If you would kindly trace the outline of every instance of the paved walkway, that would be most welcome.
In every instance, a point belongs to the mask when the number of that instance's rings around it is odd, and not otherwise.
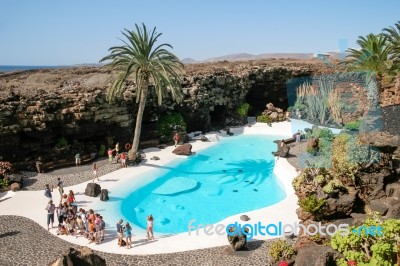
[[[49,233],[41,226],[29,219],[18,216],[0,216],[0,265],[12,265],[16,266],[29,265],[36,265],[41,266],[46,265],[57,258],[71,247],[78,248],[79,246],[65,241]],[[232,252],[227,251],[231,249],[228,246],[165,254],[151,255],[125,255],[108,253],[97,251],[94,252],[105,259],[108,266],[147,265],[205,265],[209,266],[213,265],[217,266],[234,265],[271,265],[270,261],[267,255],[267,251],[266,242],[262,241],[248,242],[248,251]]]

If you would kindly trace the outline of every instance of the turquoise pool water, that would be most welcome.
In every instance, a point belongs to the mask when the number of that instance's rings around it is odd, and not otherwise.
[[[152,214],[154,218],[154,231],[161,233],[180,233],[188,230],[188,224],[190,220],[196,220],[194,224],[212,224],[232,215],[262,208],[276,203],[284,199],[286,195],[282,186],[273,173],[274,161],[271,151],[276,150],[276,144],[272,141],[280,137],[253,135],[240,135],[222,139],[215,145],[200,151],[186,159],[181,159],[154,171],[145,174],[153,181],[128,192],[130,186],[126,186],[120,190],[125,190],[125,196],[121,194],[121,198],[110,198],[119,209],[123,219],[141,228],[145,228],[147,215]]]

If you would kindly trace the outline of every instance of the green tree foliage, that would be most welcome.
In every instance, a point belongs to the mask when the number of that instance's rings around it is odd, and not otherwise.
[[[123,40],[124,45],[109,48],[110,54],[99,61],[102,62],[110,62],[105,66],[119,72],[118,78],[114,82],[108,91],[108,100],[113,101],[116,97],[120,96],[125,88],[125,81],[133,75],[136,85],[136,94],[139,105],[136,121],[134,137],[132,146],[129,155],[132,159],[137,151],[139,144],[142,120],[150,85],[153,85],[157,96],[158,102],[161,105],[163,97],[169,92],[175,100],[179,102],[182,98],[181,83],[179,75],[183,68],[183,65],[177,57],[166,49],[172,47],[169,43],[158,44],[158,39],[162,34],[156,32],[156,28],[149,31],[143,23],[142,26],[135,24],[135,30],[130,31],[126,29],[122,33],[126,40]]]
[[[236,114],[240,116],[241,117],[247,117],[248,113],[248,111],[249,111],[251,107],[250,108],[250,104],[246,103],[243,103],[241,106],[236,109]]]
[[[57,139],[56,147],[59,148],[64,148],[68,146],[68,141],[65,137],[61,137]]]
[[[373,71],[378,79],[378,80],[382,80],[382,75],[392,73],[393,68],[393,64],[392,55],[393,47],[389,44],[387,35],[383,34],[370,34],[365,37],[360,35],[357,44],[359,45],[360,49],[351,48],[347,50],[348,54],[345,62],[349,69],[360,70],[366,70]]]
[[[99,149],[98,154],[100,156],[104,156],[105,154],[106,149],[105,145],[101,145]]]
[[[400,21],[398,21],[394,26],[394,27],[385,28],[384,31],[387,38],[392,48],[392,55],[393,55],[392,59],[394,60],[395,64],[395,68],[397,68],[397,72],[399,73],[398,67],[399,69],[400,65]]]
[[[177,113],[172,113],[162,116],[157,122],[157,126],[156,124],[157,132],[158,134],[163,141],[171,141],[172,139],[173,131],[177,130],[178,131],[186,131],[186,124],[181,114]]]

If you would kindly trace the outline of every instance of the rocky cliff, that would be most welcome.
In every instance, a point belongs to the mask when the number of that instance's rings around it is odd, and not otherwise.
[[[97,151],[100,145],[110,146],[117,141],[123,143],[130,142],[132,139],[136,109],[135,98],[135,84],[128,81],[123,97],[111,104],[106,101],[106,92],[116,74],[102,68],[90,67],[72,68],[5,73],[0,75],[0,153],[1,159],[14,162],[22,162],[25,167],[32,165],[39,155],[46,161],[62,157],[72,160],[73,154],[78,151],[87,154]],[[234,62],[222,62],[207,64],[187,65],[183,80],[184,101],[178,104],[166,96],[161,107],[157,105],[154,91],[150,94],[144,117],[142,140],[155,138],[154,128],[157,118],[169,111],[177,111],[183,114],[189,130],[205,130],[226,124],[226,119],[233,115],[237,107],[247,101],[252,107],[250,114],[262,113],[266,103],[271,102],[276,106],[283,108],[288,106],[286,87],[287,79],[332,72],[330,67],[317,61],[283,60],[270,60],[266,61]]]

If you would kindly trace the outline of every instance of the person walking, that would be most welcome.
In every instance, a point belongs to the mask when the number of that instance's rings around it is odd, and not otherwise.
[[[100,237],[100,241],[104,241],[105,233],[105,228],[106,224],[105,226],[105,221],[104,221],[102,216],[100,216],[101,224]]]
[[[175,147],[176,147],[179,141],[179,136],[178,132],[176,132],[173,138],[173,139],[175,143]]]
[[[96,163],[93,163],[92,169],[93,173],[93,178],[92,182],[95,182],[93,181],[97,178],[98,181],[100,181],[99,177],[98,179],[98,167]]]
[[[60,203],[61,203],[64,190],[63,192],[63,182],[59,176],[57,179],[57,190],[59,191],[60,197]]]
[[[150,214],[147,218],[147,233],[146,231],[147,235],[147,240],[154,240],[153,225],[153,216],[151,215]]]
[[[44,195],[50,200],[52,200],[52,193],[51,193],[53,189],[51,188],[50,190],[49,184],[46,184],[45,187]]]
[[[75,156],[75,160],[76,166],[80,166],[81,164],[81,159],[79,151]]]
[[[51,222],[51,228],[53,228],[54,220],[55,205],[54,205],[52,200],[51,199],[48,203],[48,204],[45,209],[46,211],[47,209],[47,228],[49,232],[49,226]]]

